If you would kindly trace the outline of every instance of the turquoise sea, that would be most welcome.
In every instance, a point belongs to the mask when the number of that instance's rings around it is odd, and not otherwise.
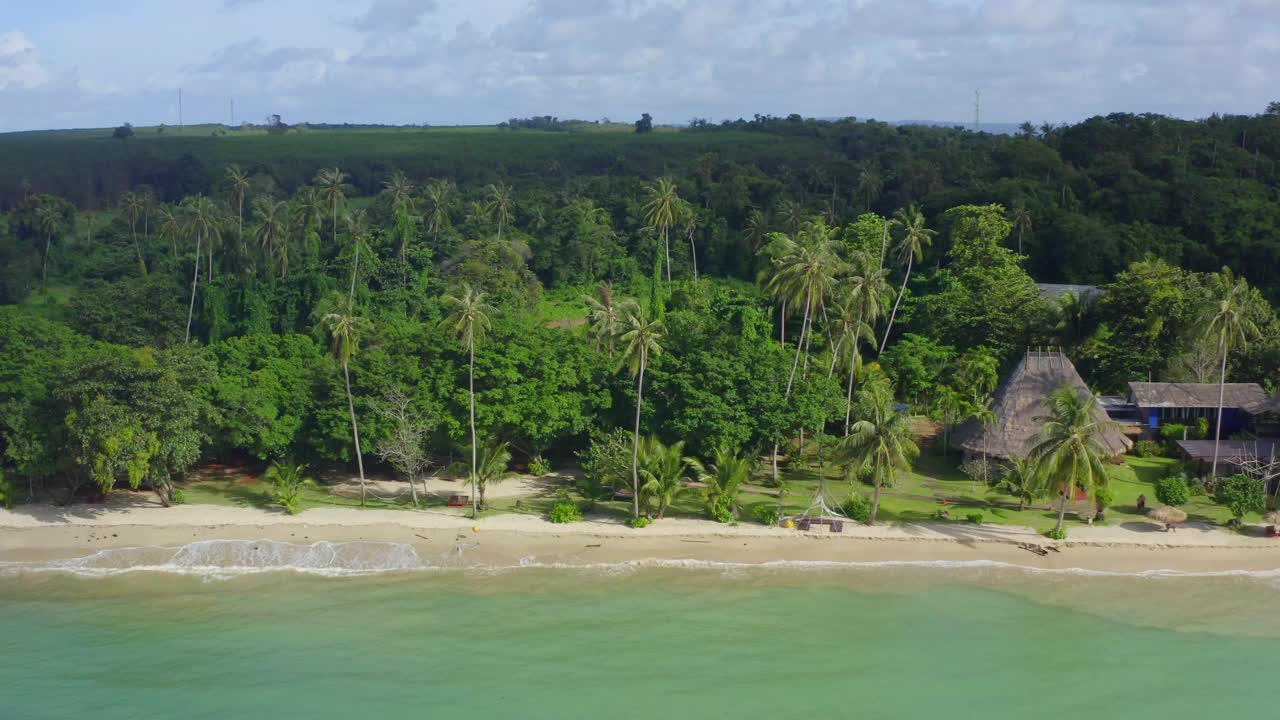
[[[0,564],[0,718],[11,719],[388,718],[940,718],[1139,718],[1271,717],[1280,701],[1275,660],[1280,646],[1280,573],[1144,576],[1034,571],[990,564],[742,567],[696,563],[645,563],[587,568],[420,569],[409,546],[278,546],[266,557],[260,545],[228,544],[193,549],[121,551],[58,566]]]

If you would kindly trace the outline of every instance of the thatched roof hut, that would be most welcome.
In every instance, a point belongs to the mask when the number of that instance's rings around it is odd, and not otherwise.
[[[1147,513],[1149,517],[1159,523],[1166,525],[1184,523],[1188,518],[1188,514],[1180,508],[1169,506],[1163,506],[1152,510]]]
[[[1064,386],[1075,388],[1084,393],[1091,393],[1069,359],[1060,352],[1028,352],[1013,371],[1002,382],[995,393],[992,408],[996,421],[988,426],[977,420],[969,420],[956,431],[954,444],[968,452],[1003,459],[1025,457],[1043,425],[1042,418],[1048,415],[1047,399],[1050,394]],[[1117,429],[1103,434],[1101,444],[1110,454],[1119,456],[1132,447],[1132,441]],[[1094,419],[1102,423],[1110,418],[1099,404],[1094,411]]]

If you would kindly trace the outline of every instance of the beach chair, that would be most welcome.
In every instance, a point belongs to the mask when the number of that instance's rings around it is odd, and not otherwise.
[[[470,505],[471,499],[469,495],[455,494],[449,497],[448,502],[448,507],[466,507]]]

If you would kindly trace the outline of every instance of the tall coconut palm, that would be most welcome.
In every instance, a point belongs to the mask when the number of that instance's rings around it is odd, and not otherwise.
[[[330,206],[332,225],[332,240],[335,247],[337,246],[338,222],[338,206],[345,201],[347,188],[346,181],[349,177],[337,167],[319,170],[314,181],[318,187],[321,195]]]
[[[478,517],[477,482],[477,452],[476,409],[474,380],[475,360],[475,347],[491,327],[490,316],[498,311],[485,302],[485,294],[472,288],[468,283],[463,285],[458,295],[447,295],[442,298],[447,314],[446,325],[456,336],[468,354],[469,417],[471,440],[471,452],[472,518]]]
[[[366,238],[368,231],[368,219],[366,210],[361,209],[347,214],[346,218],[349,228],[349,232],[354,249],[353,267],[348,306],[349,310],[354,307],[354,295],[357,283],[360,252],[360,248]]]
[[[695,235],[698,229],[698,223],[699,219],[696,207],[689,203],[682,203],[683,208],[680,214],[680,221],[691,248],[691,254],[693,277],[695,284],[698,279],[697,260],[696,256]]]
[[[620,336],[624,347],[619,369],[626,367],[637,380],[636,410],[633,443],[632,481],[633,501],[633,517],[639,518],[640,485],[639,480],[640,423],[643,400],[644,377],[651,359],[662,353],[661,341],[665,335],[661,319],[649,319],[639,305],[633,303],[628,306]]]
[[[255,220],[251,230],[254,239],[262,249],[267,261],[269,269],[274,258],[279,254],[282,279],[287,276],[289,255],[288,210],[288,203],[267,197],[257,197],[252,204],[252,210]]]
[[[646,223],[652,228],[662,233],[664,242],[666,274],[667,283],[671,282],[671,259],[669,243],[670,230],[676,223],[681,202],[675,182],[670,177],[662,177],[646,188],[647,201],[643,207]]]
[[[764,245],[769,233],[769,221],[767,216],[761,209],[753,208],[748,215],[743,230],[745,236],[753,253],[758,253]]]
[[[402,266],[407,274],[407,249],[412,236],[412,227],[415,221],[413,214],[414,209],[413,194],[416,189],[413,183],[404,173],[396,171],[388,179],[383,182],[383,194],[390,198],[396,221],[396,232],[398,239],[398,255]]]
[[[483,509],[487,508],[485,497],[486,491],[489,486],[497,484],[514,476],[508,469],[512,458],[509,443],[492,440],[484,445],[480,457],[479,464],[475,472],[476,485],[479,495],[479,507]]]
[[[158,234],[162,240],[166,239],[171,243],[174,259],[178,258],[177,240],[183,233],[183,223],[181,214],[173,206],[163,205],[157,210],[158,224]]]
[[[486,193],[488,197],[487,210],[490,216],[497,224],[497,239],[501,240],[503,227],[509,223],[514,206],[513,202],[512,189],[508,184],[501,183],[491,184],[486,187]]]
[[[428,231],[438,243],[440,233],[450,225],[450,208],[452,200],[453,184],[446,180],[435,180],[428,184],[425,191],[426,207],[424,213],[424,219]]]
[[[1221,359],[1221,364],[1212,471],[1212,478],[1217,476],[1221,437],[1226,373],[1229,354],[1233,346],[1240,347],[1246,345],[1250,339],[1260,335],[1259,329],[1251,317],[1254,311],[1250,289],[1245,278],[1236,278],[1229,268],[1224,267],[1221,272],[1212,278],[1210,284],[1213,300],[1208,312],[1206,331],[1208,336],[1216,340]]]
[[[856,188],[859,195],[865,198],[865,208],[869,212],[874,201],[879,198],[884,186],[883,179],[877,166],[873,164],[865,167],[859,172]]]
[[[639,487],[639,494],[645,505],[647,513],[651,513],[654,499],[658,504],[658,520],[663,519],[666,511],[681,495],[688,491],[684,484],[691,466],[690,459],[684,456],[684,441],[679,441],[670,445],[664,445],[657,437],[648,437],[640,450],[639,473],[642,482]]]
[[[186,215],[188,231],[196,237],[196,255],[185,341],[189,342],[199,275],[199,266],[202,243],[207,242],[211,243],[222,234],[220,233],[217,206],[204,194],[185,198],[182,203]]]
[[[855,379],[862,364],[861,343],[865,340],[875,349],[875,339],[873,327],[864,319],[868,313],[858,297],[852,293],[832,304],[831,333],[837,339],[836,352],[833,352],[833,369],[839,363],[844,363],[848,371],[846,401],[845,436],[850,435]]]
[[[853,468],[871,468],[874,489],[873,501],[869,524],[876,522],[882,489],[886,483],[892,484],[899,473],[909,472],[914,461],[919,455],[907,415],[896,410],[892,385],[886,381],[867,382],[858,395],[858,412],[860,419],[854,424],[850,433],[838,446],[836,457],[838,461],[847,462]]]
[[[777,216],[781,223],[784,230],[788,233],[794,235],[798,233],[806,221],[806,215],[804,207],[798,203],[790,199],[786,199],[781,202],[778,208]]]
[[[618,299],[611,284],[606,283],[597,288],[596,297],[586,295],[582,297],[588,306],[588,329],[598,351],[607,344],[610,354],[614,349],[616,339],[626,317],[635,312],[635,301],[631,299]]]
[[[333,342],[332,348],[333,356],[342,367],[352,427],[354,449],[357,462],[361,492],[361,507],[366,504],[366,482],[363,470],[363,462],[359,431],[351,387],[349,367],[351,362],[358,353],[361,336],[367,328],[367,321],[360,317],[349,314],[329,314],[324,317],[324,322],[328,326]]]
[[[1023,240],[1024,232],[1033,229],[1033,221],[1030,213],[1021,199],[1018,199],[1013,205],[1009,212],[1008,218],[1017,232],[1018,254],[1023,256]]]
[[[246,196],[250,187],[250,176],[236,164],[228,164],[225,170],[225,180],[232,205],[237,208],[238,220],[238,236],[243,243],[244,223],[244,205]]]
[[[728,445],[720,445],[713,452],[712,461],[709,466],[696,459],[689,459],[688,463],[700,481],[706,485],[707,512],[713,519],[722,504],[731,514],[736,513],[735,501],[742,487],[750,480],[752,469],[751,461],[747,458],[739,455]]]
[[[293,229],[298,233],[298,242],[305,262],[312,262],[319,254],[319,233],[320,219],[325,209],[323,196],[313,187],[305,185],[295,194],[290,203],[290,218]]]
[[[144,239],[149,241],[149,222],[151,213],[154,208],[156,203],[156,199],[152,189],[148,186],[143,186],[134,193],[140,198],[142,206],[142,213],[144,228]]]
[[[132,239],[142,274],[147,276],[147,267],[141,249],[136,230],[136,226],[141,219],[145,211],[145,201],[141,194],[131,192],[127,192],[121,195],[120,202],[121,207],[130,226]]]
[[[1092,496],[1096,488],[1107,483],[1107,474],[1104,463],[1107,453],[1103,446],[1103,435],[1119,427],[1112,421],[1097,421],[1093,416],[1098,401],[1092,394],[1070,386],[1065,386],[1052,392],[1047,399],[1048,414],[1035,419],[1044,425],[1034,440],[1028,456],[1034,465],[1044,495],[1057,490],[1061,496],[1056,532],[1062,533],[1066,510],[1077,486]]]
[[[36,210],[36,225],[45,238],[45,243],[42,264],[42,284],[47,284],[47,265],[53,238],[62,232],[64,225],[62,213],[51,203],[42,203]]]
[[[936,232],[926,227],[924,215],[915,204],[906,209],[898,211],[895,219],[903,230],[903,235],[897,247],[898,256],[905,264],[905,272],[903,282],[892,309],[880,346],[881,352],[885,348],[893,326],[899,306],[908,284],[914,263],[922,259],[924,249],[931,244]]]

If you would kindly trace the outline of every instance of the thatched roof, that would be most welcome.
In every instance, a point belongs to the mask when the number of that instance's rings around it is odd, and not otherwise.
[[[1170,506],[1164,506],[1152,510],[1148,512],[1148,516],[1152,519],[1160,523],[1167,524],[1173,524],[1185,522],[1188,518],[1188,514],[1179,508]]]
[[[1025,457],[1044,423],[1041,419],[1048,415],[1047,398],[1053,392],[1066,385],[1085,393],[1091,392],[1065,354],[1054,352],[1028,352],[1012,373],[1002,381],[995,394],[992,407],[996,420],[994,424],[985,427],[979,420],[969,420],[955,432],[955,444],[965,450],[998,458]],[[1110,430],[1101,437],[1103,449],[1114,455],[1123,454],[1133,444],[1120,430]],[[1103,422],[1109,419],[1105,410],[1099,405],[1094,408],[1094,420]]]
[[[1129,387],[1132,400],[1139,408],[1217,408],[1219,399],[1219,385],[1209,383],[1160,383],[1130,382]],[[1247,408],[1266,401],[1266,395],[1261,386],[1255,383],[1227,383],[1223,388],[1223,408]]]

